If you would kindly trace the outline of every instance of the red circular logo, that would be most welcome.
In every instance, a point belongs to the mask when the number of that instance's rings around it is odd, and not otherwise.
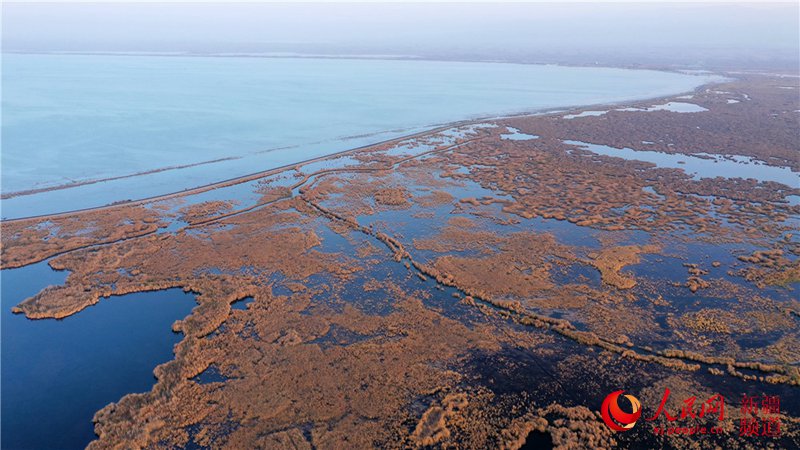
[[[618,397],[623,394],[624,390],[619,390],[611,393],[606,397],[601,406],[601,416],[608,427],[615,431],[620,432],[627,431],[633,427],[641,415],[641,405],[637,398],[628,394],[624,395],[631,403],[633,410],[630,414],[625,412],[619,407],[618,401]]]

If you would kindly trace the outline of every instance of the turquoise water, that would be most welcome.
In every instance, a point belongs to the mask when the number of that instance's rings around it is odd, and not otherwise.
[[[427,129],[434,125],[472,118],[661,96],[688,91],[715,78],[711,76],[635,70],[509,64],[392,60],[301,59],[285,58],[3,54],[2,193],[7,193],[229,158],[223,162],[3,200],[3,217],[10,218],[103,205],[117,200],[134,199],[173,192]]]

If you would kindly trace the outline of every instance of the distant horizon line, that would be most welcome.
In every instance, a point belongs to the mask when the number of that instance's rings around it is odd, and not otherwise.
[[[193,50],[189,51],[117,50],[46,50],[0,49],[0,54],[5,55],[99,56],[183,57],[232,58],[298,59],[360,60],[450,62],[557,66],[568,67],[597,67],[648,70],[671,72],[679,72],[683,70],[704,71],[709,73],[726,72],[731,68],[721,68],[718,64],[684,63],[673,61],[661,63],[622,61],[613,62],[609,61],[554,61],[551,56],[537,61],[532,54],[531,59],[509,58],[494,59],[456,55],[449,57],[441,55],[423,55],[380,53],[313,53],[272,51],[268,52],[206,52]],[[747,70],[748,63],[743,63],[737,66],[737,70]],[[792,73],[800,73],[800,67],[793,67]],[[796,65],[797,61],[786,61],[785,64]],[[754,72],[764,68],[753,67]],[[784,68],[777,71],[783,72]]]

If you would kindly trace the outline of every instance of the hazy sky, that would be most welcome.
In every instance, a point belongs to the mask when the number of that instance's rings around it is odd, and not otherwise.
[[[402,53],[429,56],[450,53],[488,59],[492,56],[535,59],[537,55],[630,55],[644,58],[654,52],[673,58],[714,53],[729,59],[748,54],[795,61],[800,47],[800,9],[797,2],[771,3],[564,3],[402,3],[195,3],[183,2],[161,3],[21,3],[3,2],[3,49],[7,51],[32,50],[188,51],[209,52],[244,51],[344,51],[378,53]]]

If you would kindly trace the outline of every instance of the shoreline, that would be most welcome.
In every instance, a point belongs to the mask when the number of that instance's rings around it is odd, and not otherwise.
[[[711,75],[723,77],[724,79],[701,84],[690,91],[684,91],[664,96],[581,105],[525,111],[509,114],[484,116],[445,123],[423,126],[426,130],[364,145],[275,167],[182,190],[136,199],[123,200],[103,205],[60,212],[35,215],[0,220],[0,224],[11,223],[32,219],[55,218],[83,212],[98,211],[120,206],[135,206],[145,203],[170,199],[187,195],[198,194],[220,188],[243,183],[278,173],[297,166],[339,157],[377,146],[421,137],[457,127],[473,125],[488,121],[535,116],[547,116],[565,113],[577,113],[604,107],[610,109],[621,106],[636,106],[641,104],[673,99],[678,96],[694,94],[704,89],[734,79],[718,72],[712,72]],[[182,166],[175,166],[98,180],[89,180],[80,183],[41,188],[30,194],[11,193],[2,195],[2,199],[19,197],[117,180],[191,167],[234,159],[239,159],[245,156],[233,156]],[[0,212],[2,209],[2,203],[0,199]]]
[[[40,55],[63,56],[120,56],[143,57],[179,57],[192,58],[299,59],[342,60],[375,61],[411,61],[457,63],[473,63],[551,66],[581,68],[599,68],[637,70],[646,70],[685,74],[689,71],[705,71],[710,73],[731,72],[735,68],[724,66],[716,66],[701,68],[690,63],[648,64],[619,62],[595,63],[568,62],[553,60],[530,61],[524,60],[457,57],[449,59],[438,56],[431,56],[400,54],[396,55],[388,54],[282,54],[266,52],[260,54],[255,52],[251,53],[221,52],[217,53],[169,52],[134,51],[128,52],[98,51],[88,51],[82,50],[72,51],[0,50],[0,55]],[[736,69],[743,73],[799,76],[793,64],[791,68],[782,66],[773,68],[761,67],[754,67],[750,69]]]
[[[647,70],[685,74],[684,70],[698,70],[693,68],[656,65],[614,64],[573,63],[538,61],[527,61],[492,59],[477,59],[461,58],[447,59],[434,56],[406,55],[398,55],[384,54],[380,55],[360,54],[271,54],[267,52],[262,54],[256,53],[223,53],[163,52],[136,51],[128,52],[98,51],[47,51],[25,50],[1,50],[0,54],[19,55],[79,56],[108,56],[131,57],[175,57],[198,58],[289,59],[351,60],[365,61],[410,61],[456,63],[474,63],[551,66],[579,68],[599,68],[637,70]]]

